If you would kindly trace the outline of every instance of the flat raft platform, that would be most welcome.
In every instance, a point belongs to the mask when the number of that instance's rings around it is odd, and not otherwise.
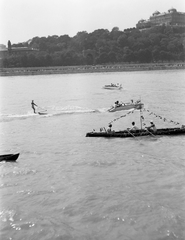
[[[115,138],[120,138],[135,137],[139,137],[151,135],[153,136],[158,135],[176,135],[185,134],[185,128],[167,128],[163,129],[157,129],[157,131],[155,133],[151,131],[151,132],[145,129],[138,130],[132,131],[125,130],[121,131],[101,132],[94,132],[96,131],[88,132],[86,135],[86,137],[98,137]]]

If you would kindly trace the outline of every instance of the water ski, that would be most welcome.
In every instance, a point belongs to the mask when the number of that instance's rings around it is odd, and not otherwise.
[[[38,112],[39,115],[47,115],[47,112]]]

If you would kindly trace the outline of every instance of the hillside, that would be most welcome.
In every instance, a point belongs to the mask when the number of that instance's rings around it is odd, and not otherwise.
[[[185,26],[164,26],[157,26],[147,29],[139,30],[135,28],[121,31],[116,27],[109,31],[105,29],[98,29],[91,33],[83,32],[78,32],[74,37],[70,37],[67,35],[57,36],[57,35],[45,37],[35,37],[31,40],[25,43],[13,44],[9,44],[9,49],[8,54],[1,59],[1,66],[5,68],[26,67],[70,66],[72,66],[106,64],[131,63],[151,63],[177,61],[183,62],[185,59]],[[10,48],[26,47],[29,49],[36,49],[39,51],[16,52],[16,55]]]

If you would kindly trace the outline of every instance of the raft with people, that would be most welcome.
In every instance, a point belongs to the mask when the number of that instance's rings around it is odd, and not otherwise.
[[[182,128],[165,128],[157,129],[154,134],[154,132],[147,129],[131,130],[116,131],[103,131],[95,132],[97,131],[88,132],[86,135],[86,137],[98,137],[115,138],[121,138],[136,137],[149,136],[161,135],[159,136],[165,135],[169,136],[172,135],[176,135],[185,134],[185,127],[180,127]]]
[[[155,137],[156,136],[169,136],[180,135],[185,134],[185,125],[182,125],[179,122],[172,121],[162,117],[148,110],[144,109],[144,111],[148,111],[149,115],[153,115],[163,121],[166,122],[172,123],[176,125],[181,125],[180,127],[157,128],[152,119],[150,122],[150,126],[147,127],[145,121],[145,117],[144,119],[143,113],[140,108],[140,122],[141,126],[139,129],[135,124],[135,122],[132,122],[132,126],[131,128],[127,128],[123,130],[119,130],[119,131],[112,130],[112,123],[120,119],[121,118],[125,117],[130,114],[138,110],[134,109],[126,114],[119,117],[110,122],[107,129],[105,127],[101,127],[99,131],[95,131],[93,128],[93,131],[86,133],[86,137],[96,137],[117,138],[126,138],[131,137],[135,138],[136,137],[151,136]]]

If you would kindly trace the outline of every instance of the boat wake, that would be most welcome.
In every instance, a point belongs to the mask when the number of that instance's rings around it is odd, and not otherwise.
[[[30,111],[24,114],[4,114],[0,115],[0,122],[8,122],[18,120],[25,120],[31,118],[42,118],[59,116],[69,114],[80,114],[95,113],[107,112],[107,109],[91,109],[79,107],[73,107],[69,106],[71,107],[62,107],[64,108],[54,107],[49,109],[43,114],[36,113],[35,115],[32,111]]]
[[[0,122],[8,122],[16,120],[24,120],[31,117],[35,117],[37,115],[33,113],[28,113],[26,114],[8,114],[0,115]]]

